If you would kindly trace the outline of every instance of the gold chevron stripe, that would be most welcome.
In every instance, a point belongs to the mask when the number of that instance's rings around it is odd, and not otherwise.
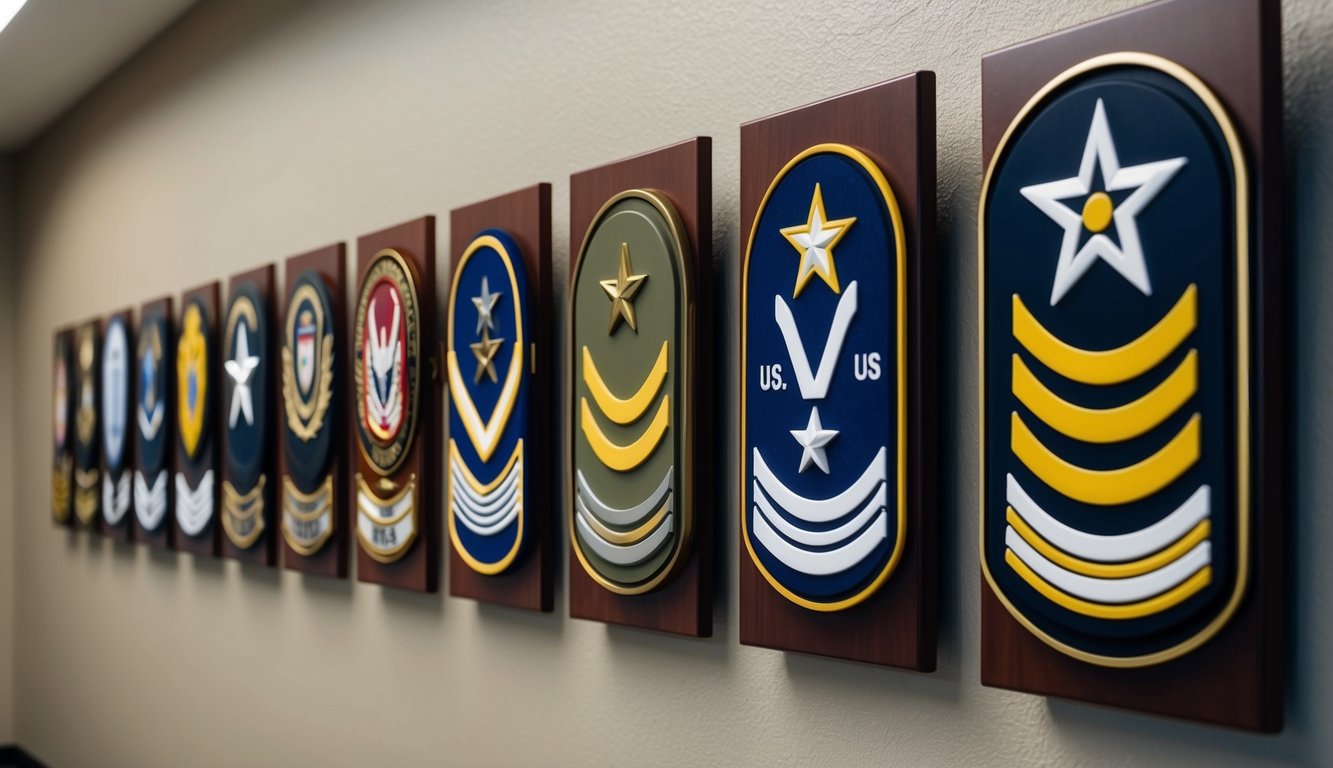
[[[1208,537],[1211,531],[1210,520],[1202,520],[1179,540],[1165,549],[1139,560],[1112,564],[1098,563],[1077,558],[1062,551],[1041,537],[1012,508],[1008,507],[1006,516],[1007,522],[1025,540],[1044,557],[1069,571],[1096,578],[1124,578],[1136,576],[1154,571],[1178,559]]]
[[[1124,441],[1143,434],[1159,424],[1185,404],[1197,389],[1197,350],[1191,350],[1175,371],[1151,391],[1136,400],[1120,406],[1104,409],[1092,409],[1076,405],[1063,399],[1050,390],[1034,375],[1017,354],[1012,356],[1012,388],[1015,395],[1036,417],[1060,433],[1072,438],[1091,443],[1110,443]]]
[[[668,371],[668,342],[664,341],[654,365],[640,388],[628,399],[617,398],[610,390],[602,378],[586,345],[582,351],[583,378],[599,409],[613,422],[624,425],[632,423],[645,414],[663,385]]]
[[[1197,320],[1197,286],[1190,284],[1174,307],[1154,326],[1132,341],[1116,349],[1097,351],[1084,350],[1067,344],[1044,327],[1030,312],[1016,293],[1012,299],[1013,335],[1036,359],[1062,376],[1083,384],[1098,385],[1116,384],[1136,378],[1160,363],[1194,331]]]
[[[666,395],[662,399],[656,414],[644,433],[630,444],[622,446],[612,442],[602,431],[593,417],[587,398],[581,398],[581,428],[597,459],[610,468],[622,472],[630,470],[645,462],[661,442],[669,424],[670,396]]]
[[[1150,599],[1134,603],[1115,605],[1096,603],[1076,598],[1054,587],[1039,576],[1011,550],[1005,550],[1005,560],[1023,580],[1051,601],[1073,612],[1095,618],[1114,620],[1125,620],[1141,618],[1159,613],[1174,607],[1199,592],[1211,582],[1212,566],[1205,566],[1184,582],[1170,590]]]
[[[1043,482],[1061,494],[1084,503],[1100,505],[1116,505],[1137,501],[1159,491],[1186,471],[1198,460],[1200,453],[1201,417],[1196,412],[1179,432],[1158,452],[1133,465],[1113,470],[1092,470],[1070,464],[1055,454],[1036,438],[1015,411],[1011,416],[1011,449],[1017,458]]]

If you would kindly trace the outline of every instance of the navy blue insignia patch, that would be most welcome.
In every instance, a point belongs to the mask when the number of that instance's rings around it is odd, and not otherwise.
[[[267,477],[264,472],[269,433],[269,330],[266,303],[253,282],[245,282],[233,286],[224,329],[223,352],[224,389],[223,393],[227,478],[222,484],[223,522],[224,531],[233,544],[243,549],[252,546],[265,529],[265,506]]]
[[[337,522],[333,513],[333,495],[331,464],[335,448],[334,399],[341,384],[337,375],[334,303],[325,281],[317,270],[305,270],[298,275],[289,289],[282,347],[282,385],[284,412],[283,440],[286,466],[282,492],[283,534],[291,548],[303,556],[316,553],[334,532]]]
[[[140,317],[135,363],[137,382],[134,412],[138,458],[134,479],[134,511],[139,525],[146,531],[156,531],[164,521],[168,508],[167,454],[171,431],[165,426],[170,405],[172,373],[165,368],[166,354],[170,344],[168,318],[161,310],[146,310]]]

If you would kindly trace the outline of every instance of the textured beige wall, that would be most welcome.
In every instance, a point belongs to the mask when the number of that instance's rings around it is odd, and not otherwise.
[[[15,582],[14,545],[17,493],[14,486],[14,472],[17,460],[14,421],[18,410],[14,394],[18,378],[14,364],[19,331],[0,332],[0,745],[14,743],[14,704]],[[12,275],[16,256],[16,201],[15,164],[11,156],[0,154],[0,275]],[[15,281],[0,278],[0,328],[16,328]]]
[[[17,740],[56,766],[525,764],[980,765],[1311,764],[1332,759],[1333,641],[1333,517],[1323,513],[1333,489],[1332,351],[1321,332],[1333,327],[1333,216],[1333,9],[1326,0],[1285,2],[1294,411],[1293,590],[1289,724],[1282,737],[1257,737],[982,688],[978,683],[978,570],[975,560],[975,213],[980,175],[979,55],[1134,4],[1132,0],[932,0],[765,4],[706,0],[570,2],[305,3],[205,2],[113,77],[25,155],[23,167],[22,264],[16,273],[19,317],[18,428],[36,447],[18,456]],[[568,620],[562,585],[555,615],[538,616],[122,546],[52,529],[47,516],[48,355],[51,329],[58,325],[429,212],[441,215],[440,243],[446,243],[448,209],[539,180],[555,182],[556,259],[565,274],[568,173],[695,134],[715,137],[715,268],[729,296],[736,295],[738,130],[740,122],[918,69],[938,72],[941,257],[945,286],[942,630],[940,672],[922,676],[742,647],[736,642],[735,526],[728,515],[716,637],[694,641]],[[721,307],[723,349],[734,354],[736,311]],[[736,412],[731,371],[718,384]],[[733,418],[718,430],[724,445],[735,440]],[[732,499],[735,472],[721,466]]]

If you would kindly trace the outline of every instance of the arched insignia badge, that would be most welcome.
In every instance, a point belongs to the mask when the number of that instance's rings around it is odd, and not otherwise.
[[[303,555],[315,554],[334,533],[337,522],[333,513],[333,491],[330,464],[335,451],[332,407],[335,390],[335,359],[337,340],[334,332],[332,296],[318,271],[308,270],[300,273],[289,289],[282,348],[282,386],[285,418],[283,439],[287,470],[282,487],[283,535],[292,549]]]
[[[163,369],[164,355],[168,338],[167,318],[161,311],[146,312],[141,316],[135,364],[138,381],[135,415],[139,461],[134,477],[134,510],[139,526],[146,531],[157,531],[165,519],[168,508],[168,430],[164,429],[169,398],[169,374]]]
[[[1053,80],[1029,102],[1003,136],[984,181],[981,203],[983,482],[981,553],[984,576],[1012,616],[1049,645],[1089,663],[1122,667],[1150,665],[1180,656],[1204,643],[1228,621],[1244,593],[1249,555],[1250,352],[1248,181],[1243,153],[1224,107],[1200,80],[1175,63],[1142,54],[1113,54],[1086,61]]]
[[[57,523],[68,523],[71,512],[71,491],[73,467],[73,458],[69,438],[69,430],[71,418],[71,403],[70,396],[72,371],[70,334],[66,331],[56,333],[53,366],[53,459],[52,484],[52,515]]]
[[[379,562],[390,563],[404,556],[419,530],[415,475],[401,488],[388,477],[406,460],[414,436],[421,383],[420,360],[420,316],[416,282],[410,264],[396,250],[386,249],[376,254],[363,281],[354,328],[354,360],[357,442],[364,459],[380,477],[372,482],[357,474],[357,535],[365,552]]]
[[[101,490],[98,463],[99,436],[98,429],[98,323],[90,322],[80,326],[76,333],[75,345],[76,363],[75,441],[74,448],[75,461],[74,472],[74,508],[79,521],[85,525],[93,524],[100,512]]]
[[[473,570],[488,575],[502,573],[516,561],[532,528],[525,513],[526,461],[530,367],[526,364],[532,336],[528,314],[528,289],[525,265],[517,243],[501,230],[485,230],[465,249],[454,275],[448,301],[447,366],[450,402],[448,460],[448,532],[456,552]]]
[[[194,462],[201,456],[204,441],[208,439],[208,414],[213,383],[208,380],[209,361],[208,318],[204,303],[196,298],[187,303],[182,318],[176,353],[176,389],[178,436],[187,461]],[[212,519],[214,511],[214,471],[211,467],[205,471],[196,485],[192,488],[184,473],[177,470],[175,480],[176,515],[182,531],[191,536],[203,534]]]
[[[901,557],[904,541],[906,456],[905,324],[906,320],[904,227],[894,195],[878,165],[860,151],[841,144],[821,144],[799,153],[776,175],[758,209],[747,248],[743,282],[742,347],[743,392],[742,529],[748,554],[771,586],[792,602],[815,611],[841,610],[863,601],[885,582]]]
[[[651,190],[631,190],[612,197],[592,221],[573,269],[571,304],[572,492],[569,526],[574,553],[585,571],[604,588],[620,594],[642,594],[662,584],[682,561],[692,535],[693,511],[690,507],[691,453],[689,378],[693,316],[691,307],[688,242],[674,205],[664,196]]]
[[[230,542],[241,549],[252,547],[264,531],[267,475],[263,472],[269,435],[268,320],[265,302],[252,281],[233,285],[224,328],[223,351],[223,397],[226,437],[226,478],[222,484],[222,527]]]
[[[101,378],[102,450],[106,470],[102,480],[102,511],[104,522],[113,526],[121,524],[129,510],[131,502],[131,473],[125,470],[130,423],[130,345],[125,318],[117,314],[108,321],[103,342],[100,374]]]

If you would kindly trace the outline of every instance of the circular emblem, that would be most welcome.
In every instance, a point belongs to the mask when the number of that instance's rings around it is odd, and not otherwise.
[[[301,273],[290,288],[285,320],[282,355],[282,386],[285,414],[285,448],[288,470],[302,490],[310,491],[326,470],[333,446],[333,430],[324,428],[331,423],[331,408],[335,392],[336,351],[337,341],[334,331],[332,296],[319,272],[308,270]]]
[[[268,329],[264,303],[253,283],[243,283],[233,288],[224,334],[224,392],[227,438],[226,443],[229,480],[237,489],[249,489],[257,483],[261,472],[265,447],[268,399],[266,345]]]
[[[390,248],[376,254],[363,281],[354,328],[354,365],[358,442],[362,454],[375,471],[386,476],[394,472],[405,459],[414,433],[420,379],[419,362],[419,309],[415,281],[409,264],[401,254]]]
[[[67,450],[69,412],[69,346],[66,334],[57,336],[53,376],[54,387],[53,392],[53,432],[55,452],[59,455]]]
[[[129,416],[129,355],[126,325],[123,317],[117,316],[109,320],[102,350],[102,387],[103,449],[108,471],[118,472],[123,464]]]
[[[166,317],[159,312],[144,313],[140,321],[136,363],[138,383],[135,419],[138,431],[140,464],[139,469],[146,474],[154,474],[165,466],[165,439],[162,427],[165,420],[168,398],[168,377],[163,375],[162,369],[164,345],[167,333]]]
[[[89,468],[94,464],[97,422],[96,371],[96,324],[86,323],[78,328],[76,340],[77,362],[77,381],[78,395],[76,417],[76,444],[77,462],[80,467]]]
[[[179,436],[187,458],[195,459],[202,444],[207,425],[208,391],[208,349],[206,312],[201,301],[196,298],[190,301],[183,314],[177,348],[177,381],[178,425]]]

